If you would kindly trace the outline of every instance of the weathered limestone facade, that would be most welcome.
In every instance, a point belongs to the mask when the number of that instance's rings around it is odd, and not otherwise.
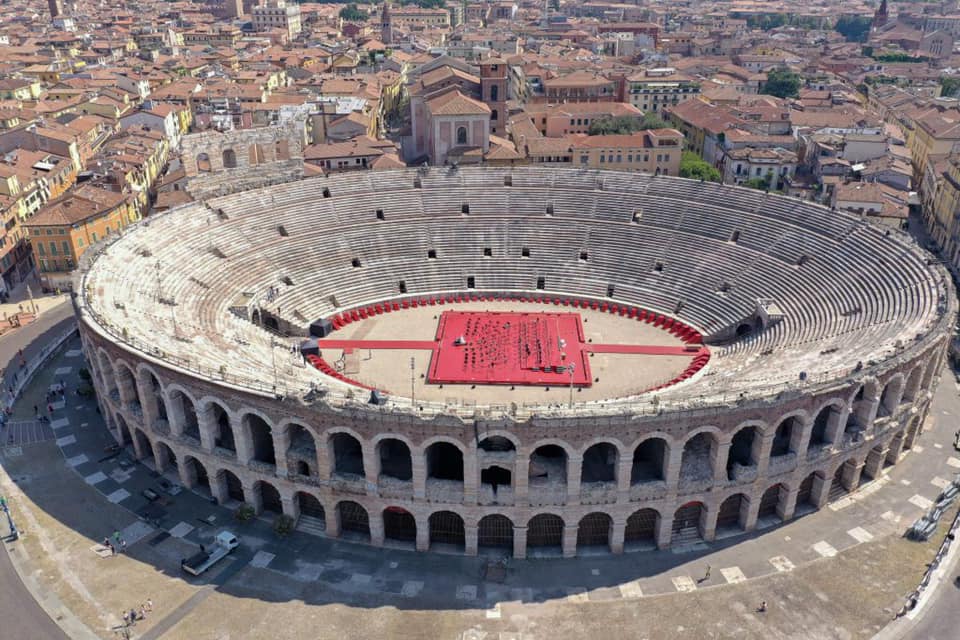
[[[211,493],[220,503],[247,502],[258,511],[285,513],[333,536],[359,537],[374,545],[407,544],[419,550],[454,545],[469,555],[488,548],[521,557],[540,553],[573,556],[582,548],[604,546],[614,553],[645,546],[658,548],[754,529],[760,519],[789,520],[871,480],[913,446],[923,427],[948,344],[945,335],[932,335],[879,370],[875,368],[801,396],[745,402],[723,411],[675,411],[654,416],[577,418],[533,418],[524,422],[422,418],[367,409],[346,411],[322,404],[306,405],[292,398],[278,400],[204,380],[108,341],[82,318],[81,335],[101,407],[114,437],[163,470],[176,470],[185,486]]]

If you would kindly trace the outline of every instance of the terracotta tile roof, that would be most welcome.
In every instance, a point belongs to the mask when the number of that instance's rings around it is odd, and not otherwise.
[[[432,115],[475,115],[490,114],[491,110],[486,104],[465,96],[458,91],[451,91],[430,99],[426,104]]]

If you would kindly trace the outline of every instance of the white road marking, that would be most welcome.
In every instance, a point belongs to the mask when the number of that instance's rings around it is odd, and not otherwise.
[[[60,447],[62,447],[73,444],[77,442],[76,437],[72,435],[67,436],[56,439],[56,444]]]
[[[108,495],[107,498],[111,503],[117,504],[132,495],[126,490],[121,488]]]
[[[169,534],[174,537],[183,538],[193,531],[194,527],[188,523],[182,521],[169,530]]]
[[[936,477],[931,480],[931,484],[938,488],[943,489],[948,486],[950,482],[940,477]]]
[[[813,550],[823,557],[828,558],[833,557],[837,555],[837,550],[831,545],[825,541],[820,541],[812,546]]]
[[[735,566],[736,567],[722,568],[719,570],[729,584],[736,584],[745,581],[746,577],[740,568]]]
[[[855,527],[847,532],[850,536],[859,542],[864,543],[868,542],[873,539],[874,536],[867,531],[861,527]]]
[[[81,454],[70,458],[69,457],[66,461],[69,466],[76,467],[80,465],[89,461],[89,458],[85,454]]]
[[[672,578],[672,581],[678,592],[691,592],[696,590],[696,584],[692,578],[688,576],[677,576]]]
[[[619,590],[623,598],[628,599],[634,599],[644,597],[638,581],[632,581],[630,582],[619,585]]]
[[[107,479],[107,476],[101,471],[97,471],[97,472],[86,477],[84,479],[86,483],[91,485],[95,485]]]
[[[257,568],[266,568],[272,561],[276,555],[265,551],[258,551],[250,561],[250,566]]]
[[[932,506],[933,502],[923,496],[919,495],[914,495],[907,501],[910,503],[920,508],[925,510]]]
[[[786,556],[777,556],[769,559],[769,561],[779,572],[788,572],[793,570],[795,566]]]

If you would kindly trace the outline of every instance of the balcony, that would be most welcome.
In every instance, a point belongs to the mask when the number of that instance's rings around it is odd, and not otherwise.
[[[402,480],[389,476],[382,476],[378,480],[378,492],[380,496],[384,498],[401,499],[413,499],[413,484],[411,480]]]
[[[431,502],[463,503],[464,494],[464,485],[462,481],[430,478],[426,482],[426,499]]]
[[[652,500],[660,498],[666,493],[667,486],[665,481],[661,480],[651,481],[634,484],[630,486],[629,496],[630,502]]]
[[[366,495],[366,484],[365,477],[357,474],[338,472],[331,474],[330,483],[331,490],[352,494],[361,495]]]

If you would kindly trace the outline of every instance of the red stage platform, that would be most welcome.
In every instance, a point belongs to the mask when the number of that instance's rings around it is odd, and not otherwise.
[[[578,313],[543,313],[446,311],[440,317],[437,333],[437,344],[431,362],[428,379],[432,383],[470,384],[571,385],[571,376],[569,368],[573,364],[572,385],[588,387],[592,382],[581,319]]]

